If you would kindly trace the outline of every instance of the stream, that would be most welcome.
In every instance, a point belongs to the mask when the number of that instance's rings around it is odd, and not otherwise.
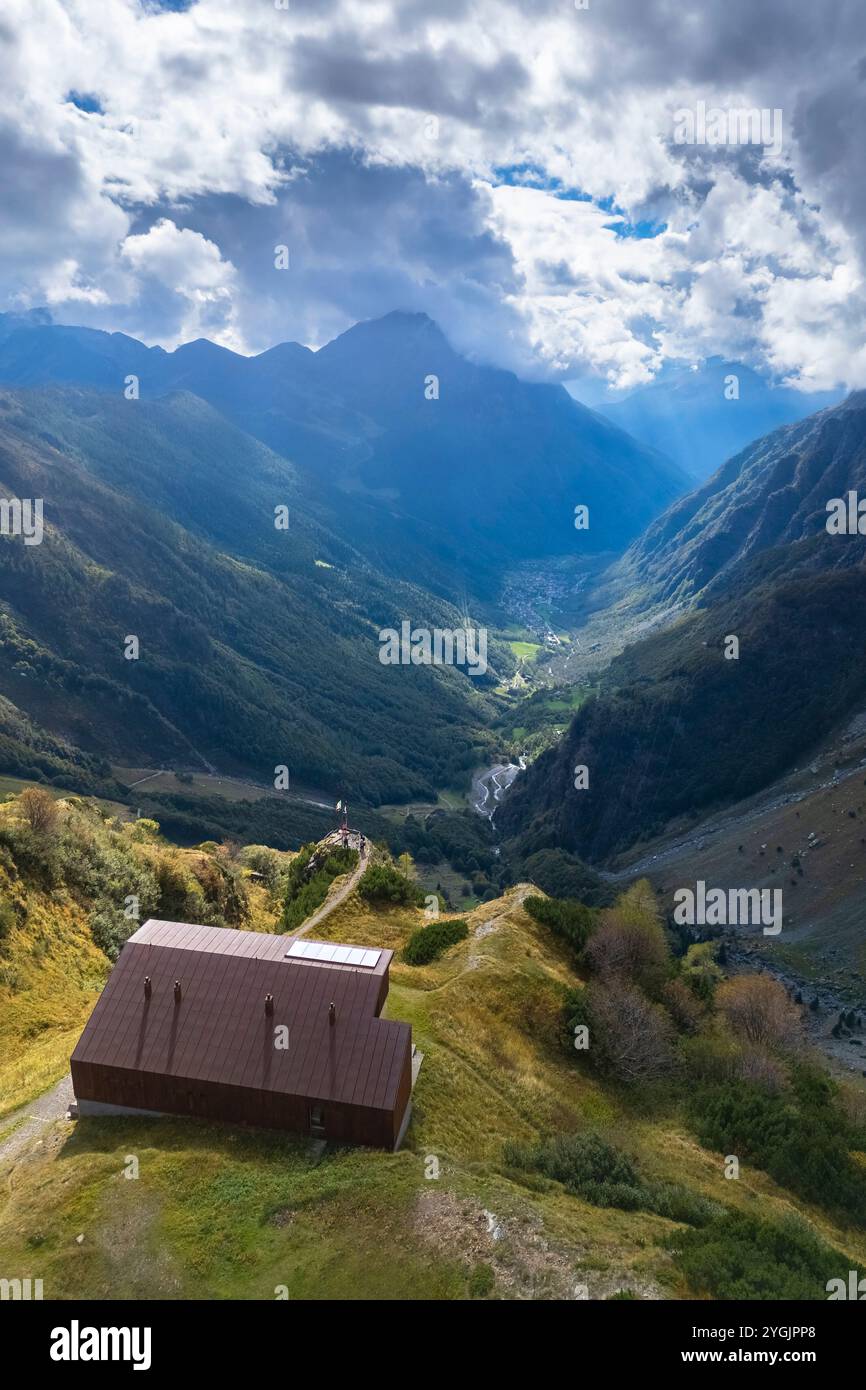
[[[525,759],[521,758],[518,763],[499,763],[473,777],[470,795],[470,805],[475,812],[491,821],[495,812],[518,773],[526,767]]]

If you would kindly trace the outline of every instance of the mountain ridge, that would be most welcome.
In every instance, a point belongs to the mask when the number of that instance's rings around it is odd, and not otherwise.
[[[19,386],[82,385],[122,396],[127,378],[134,375],[142,402],[184,388],[206,400],[232,423],[302,469],[330,492],[332,516],[347,541],[382,565],[382,546],[375,534],[378,525],[387,531],[392,570],[404,579],[413,579],[420,551],[423,582],[455,601],[465,590],[486,602],[496,602],[502,575],[515,558],[573,553],[575,547],[574,508],[589,505],[592,525],[578,539],[582,550],[619,553],[688,483],[681,469],[638,443],[607,419],[575,402],[563,387],[522,381],[512,373],[462,359],[428,316],[398,312],[357,324],[315,353],[299,344],[279,344],[249,359],[201,339],[168,352],[120,335],[35,322],[0,322],[0,385]]]
[[[708,477],[729,458],[741,452],[748,444],[784,425],[796,422],[840,401],[840,391],[801,392],[785,385],[772,383],[744,363],[714,355],[697,364],[670,368],[653,381],[616,401],[598,406],[610,419],[647,444],[667,454],[699,481]]]

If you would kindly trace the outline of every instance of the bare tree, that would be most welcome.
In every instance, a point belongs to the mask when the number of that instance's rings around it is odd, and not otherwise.
[[[58,817],[58,808],[55,800],[47,791],[39,787],[28,787],[19,796],[19,806],[30,828],[37,834],[48,834],[55,827]]]
[[[626,981],[633,981],[651,989],[659,984],[664,974],[669,955],[668,948],[661,925],[651,919],[640,920],[622,916],[615,909],[604,915],[605,919],[585,947],[585,958],[593,972],[604,978],[619,977]]]
[[[590,1052],[604,1071],[629,1084],[644,1083],[659,1079],[672,1070],[675,1059],[673,1049],[674,1030],[669,1018],[661,1009],[655,1006],[637,989],[619,979],[591,984],[587,987],[587,1001],[590,1020]]]
[[[678,1029],[682,1032],[690,1034],[697,1032],[704,1015],[704,1009],[692,989],[680,979],[674,979],[666,982],[661,991],[662,1001],[673,1019]]]
[[[716,992],[717,1005],[738,1037],[752,1044],[787,1047],[796,1047],[802,1039],[802,1027],[799,1013],[789,999],[784,987],[770,975],[764,974],[739,975],[724,982]]]
[[[788,1070],[781,1061],[763,1048],[748,1043],[743,1049],[737,1067],[737,1073],[741,1079],[758,1085],[769,1091],[776,1093],[782,1089],[788,1080]]]

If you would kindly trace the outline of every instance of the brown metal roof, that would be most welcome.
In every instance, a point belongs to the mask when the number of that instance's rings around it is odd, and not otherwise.
[[[148,919],[128,940],[127,945],[143,943],[165,946],[172,946],[188,950],[200,950],[216,954],[284,960],[295,941],[305,939],[291,935],[278,935],[152,919]],[[393,956],[393,951],[376,949],[380,955],[375,967],[363,967],[365,972],[380,977],[384,974]],[[334,969],[361,969],[337,962],[318,962],[314,964],[325,964]],[[310,964],[302,958],[292,958],[291,964]],[[372,949],[360,946],[355,949],[366,950]]]
[[[284,957],[294,938],[150,920],[125,945],[74,1052],[75,1061],[170,1076],[209,1081],[382,1109],[392,1109],[411,1033],[409,1025],[374,1016],[391,952],[383,951],[373,969]],[[285,1023],[290,1030],[287,1051],[274,1047],[274,1027]],[[273,1014],[265,1013],[265,995],[274,995]],[[181,1003],[175,1004],[174,980],[181,981]],[[336,1004],[336,1024],[329,1024],[329,1002]],[[144,996],[144,976],[152,980],[150,1000]]]

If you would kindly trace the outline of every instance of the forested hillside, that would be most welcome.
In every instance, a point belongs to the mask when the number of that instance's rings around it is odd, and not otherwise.
[[[825,535],[828,502],[853,490],[866,496],[866,392],[853,392],[843,403],[764,436],[727,461],[706,483],[678,501],[646,528],[646,533],[628,550],[608,580],[632,604],[648,605],[689,600],[706,590],[711,594],[721,583],[736,582],[737,567],[771,550]],[[864,539],[856,535],[834,537],[835,544],[822,553],[822,565],[843,567],[863,559]]]
[[[292,466],[232,429],[209,407],[191,396],[150,404],[73,391],[3,394],[0,400],[0,484],[9,496],[44,497],[45,537],[33,547],[12,536],[0,539],[0,639],[3,649],[0,693],[44,730],[97,757],[130,763],[143,759],[241,770],[266,785],[282,763],[297,780],[330,788],[342,782],[371,803],[435,796],[436,787],[461,779],[484,757],[484,727],[493,708],[481,685],[453,667],[384,667],[379,660],[378,632],[408,617],[415,623],[455,628],[466,622],[456,610],[412,585],[387,580],[314,519]],[[19,744],[20,718],[6,707],[5,737]],[[289,506],[289,531],[275,528],[275,507]],[[124,659],[129,635],[139,638],[139,659]],[[22,748],[4,770],[23,770],[28,757]],[[491,648],[490,664],[511,655]]]
[[[134,374],[143,402],[178,391],[193,393],[314,479],[317,515],[327,511],[333,531],[382,570],[420,583],[458,602],[467,596],[496,602],[503,570],[519,557],[570,554],[575,546],[574,507],[580,503],[590,506],[590,527],[579,537],[583,551],[616,553],[688,485],[681,469],[573,400],[562,387],[523,382],[510,373],[471,363],[453,350],[437,326],[424,314],[393,313],[355,326],[315,353],[293,342],[247,359],[202,339],[168,353],[125,336],[40,322],[37,317],[0,316],[0,381],[12,386],[63,384],[96,388],[123,403],[124,382]],[[543,459],[544,486],[538,484]]]
[[[866,637],[866,570],[861,567],[742,585],[723,601],[688,614],[672,627],[629,648],[604,672],[600,693],[581,707],[560,743],[543,753],[513,785],[495,823],[521,856],[556,848],[572,851],[594,862],[660,832],[673,816],[694,815],[756,791],[806,755],[839,721],[866,701],[866,670],[862,658]],[[577,788],[575,770],[586,767],[589,786]],[[738,657],[726,657],[731,635],[738,639]]]

